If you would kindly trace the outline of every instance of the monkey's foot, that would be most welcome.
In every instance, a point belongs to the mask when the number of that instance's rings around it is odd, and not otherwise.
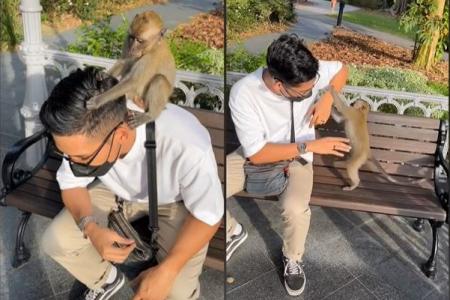
[[[97,99],[95,96],[91,98],[86,102],[85,101],[85,105],[88,110],[92,110],[97,109],[102,105],[97,101]]]
[[[346,191],[350,191],[354,190],[357,186],[357,185],[353,186],[346,186],[342,187],[342,190]]]
[[[154,120],[153,118],[146,113],[139,112],[131,110],[130,109],[130,113],[128,116],[127,122],[129,126],[133,129],[143,124],[145,124]]]

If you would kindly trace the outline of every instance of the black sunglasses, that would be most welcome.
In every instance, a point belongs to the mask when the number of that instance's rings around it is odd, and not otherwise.
[[[116,125],[108,134],[99,147],[91,154],[86,157],[91,157],[87,163],[83,163],[82,165],[90,165],[90,164],[96,157],[107,142],[111,136],[116,130],[124,121],[122,121]],[[80,163],[74,162],[69,156],[59,151],[54,143],[52,143],[53,148],[52,151],[57,155],[66,160],[71,164],[82,164]]]

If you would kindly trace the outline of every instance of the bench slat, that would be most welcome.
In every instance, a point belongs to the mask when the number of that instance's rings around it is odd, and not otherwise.
[[[320,189],[316,189],[313,193],[311,200],[311,205],[315,205],[325,207],[340,208],[361,211],[403,216],[407,217],[422,218],[433,218],[441,221],[445,221],[445,212],[439,204],[425,197],[421,199],[416,196],[416,201],[411,201],[408,197],[396,198],[401,193],[393,193],[393,195],[378,195],[378,197],[365,197],[366,190],[362,191],[356,195],[351,196],[339,193],[340,188],[327,185],[323,185]]]
[[[182,108],[194,114],[199,120],[202,124],[203,126],[211,128],[224,129],[224,118],[223,113],[220,113],[202,109],[184,107]]]
[[[341,178],[346,178],[347,174],[345,169],[339,168],[319,166],[315,165],[314,168],[314,176],[334,177]],[[360,171],[359,174],[362,184],[363,182],[386,183],[391,184],[386,178],[377,173],[362,171]],[[434,189],[434,185],[431,179],[429,179],[415,184],[415,186],[425,189]],[[405,181],[410,177],[392,175],[391,176],[400,181]]]
[[[44,216],[50,218],[54,218],[59,212],[63,207],[63,202],[58,203],[52,200],[51,200],[37,196],[38,195],[28,193],[21,190],[16,190],[10,194],[6,198],[6,205],[15,207],[21,210]]]
[[[411,177],[420,178],[425,178],[429,179],[433,178],[433,168],[421,167],[420,168],[408,165],[404,165],[389,163],[380,162],[380,164],[383,168],[388,174],[393,174]],[[329,157],[319,156],[321,155],[314,155],[314,166],[330,166],[336,168],[345,168],[345,161],[341,160],[337,160],[333,158]],[[368,171],[373,171],[364,164],[359,170]]]
[[[368,116],[368,122],[376,123],[391,124],[402,126],[406,126],[420,128],[435,129],[439,129],[439,120],[430,118],[418,117],[403,115],[399,115],[386,113],[376,112],[371,112]]]
[[[416,185],[410,184],[403,184],[403,185],[392,183],[391,182],[387,183],[368,181],[361,181],[357,189],[382,191],[387,193],[392,192],[398,192],[408,194],[429,195],[433,192],[429,189],[417,187]],[[332,177],[326,176],[315,175],[314,176],[314,184],[327,184],[339,187],[340,188],[345,185],[348,185],[349,181],[347,178]]]

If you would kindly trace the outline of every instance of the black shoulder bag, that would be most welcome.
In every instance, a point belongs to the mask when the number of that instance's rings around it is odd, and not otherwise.
[[[146,140],[145,144],[147,160],[148,193],[149,205],[149,217],[143,217],[130,223],[125,217],[123,211],[123,200],[116,196],[118,206],[117,210],[113,210],[108,216],[108,227],[112,229],[125,238],[132,239],[136,242],[136,247],[129,256],[125,263],[129,263],[154,262],[158,248],[156,242],[156,236],[159,229],[158,224],[158,213],[156,165],[156,151],[155,128],[155,122],[146,123]]]

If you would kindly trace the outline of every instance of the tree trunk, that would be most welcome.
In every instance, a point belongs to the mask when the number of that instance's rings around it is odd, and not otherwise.
[[[433,37],[426,42],[420,45],[418,50],[418,54],[414,63],[418,66],[426,70],[430,70],[432,66],[436,63],[436,52],[439,39],[440,35],[440,31],[436,31],[428,33]],[[438,17],[442,18],[444,12],[445,4],[445,0],[433,0],[436,6],[436,10],[431,13],[431,17]],[[443,22],[447,22],[444,19]]]

